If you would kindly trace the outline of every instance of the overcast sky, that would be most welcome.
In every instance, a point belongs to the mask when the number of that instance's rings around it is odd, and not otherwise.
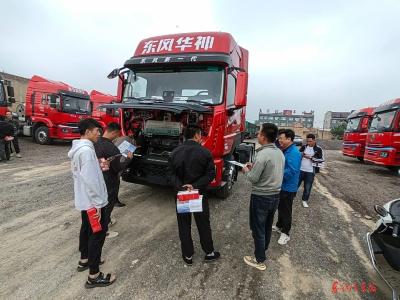
[[[387,100],[400,96],[400,1],[369,0],[351,1],[305,1],[249,1],[218,0],[178,1],[135,1],[131,0],[119,1],[66,0],[14,1],[0,0],[1,41],[0,46],[0,70],[27,77],[35,74],[68,83],[78,88],[96,89],[116,95],[116,80],[110,80],[105,77],[113,68],[121,66],[132,55],[137,44],[143,38],[170,33],[200,31],[225,31],[231,33],[240,45],[250,51],[248,105],[248,119],[252,121],[258,118],[258,110],[293,109],[300,111],[316,110],[316,125],[321,125],[324,113],[329,110],[342,111],[377,105]]]

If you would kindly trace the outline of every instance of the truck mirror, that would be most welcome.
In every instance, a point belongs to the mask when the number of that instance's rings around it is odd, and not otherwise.
[[[10,96],[9,95],[8,102],[10,105],[10,106],[14,103],[16,102],[15,98]]]
[[[119,68],[117,68],[112,71],[110,73],[107,77],[109,79],[113,79],[117,77],[118,77],[120,69],[119,71]]]
[[[236,107],[240,108],[246,106],[247,102],[247,91],[248,77],[248,73],[246,72],[239,72],[237,76],[236,85],[236,91],[234,103]]]
[[[10,98],[14,98],[14,88],[11,86],[7,86],[7,93]],[[14,101],[15,103],[15,100]]]

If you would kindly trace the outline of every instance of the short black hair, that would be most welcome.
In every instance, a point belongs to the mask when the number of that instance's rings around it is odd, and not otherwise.
[[[87,118],[82,120],[81,120],[78,125],[80,135],[82,136],[85,135],[86,131],[87,130],[91,130],[97,127],[97,128],[101,128],[100,124],[94,119],[92,118]]]
[[[314,141],[316,138],[315,134],[309,133],[311,134],[307,134],[306,138],[308,139],[309,138],[313,139]]]
[[[106,131],[113,132],[117,131],[121,131],[121,127],[118,123],[114,122],[112,122],[108,124],[106,128]]]
[[[278,133],[280,134],[278,135],[284,134],[286,138],[290,138],[293,142],[295,136],[295,132],[291,129],[284,129]]]
[[[277,138],[278,132],[278,128],[275,124],[271,123],[263,123],[261,127],[261,132],[266,138],[270,143],[275,141]]]
[[[199,126],[195,125],[191,125],[187,126],[184,132],[184,135],[185,139],[193,139],[196,133],[202,134],[201,133],[201,128]]]
[[[282,128],[278,130],[278,135],[279,135],[285,132],[286,129]]]

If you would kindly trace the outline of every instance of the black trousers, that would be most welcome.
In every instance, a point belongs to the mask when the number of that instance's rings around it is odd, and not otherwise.
[[[294,198],[296,194],[295,192],[291,192],[281,191],[280,193],[280,197],[278,209],[278,220],[276,224],[276,227],[280,228],[282,233],[289,235],[290,229],[291,229],[292,219],[292,207]]]
[[[18,138],[17,136],[14,136],[14,138],[10,143],[10,152],[13,153],[13,148],[12,150],[11,143],[14,149],[17,154],[20,153],[20,150]]]
[[[204,252],[208,254],[214,251],[210,221],[209,206],[207,197],[203,194],[203,212],[193,213],[197,228],[199,233],[201,246]],[[181,242],[181,246],[182,254],[186,257],[191,257],[194,253],[194,249],[193,242],[191,234],[192,213],[177,213],[177,217],[179,233],[179,237]]]
[[[107,212],[106,207],[101,209],[101,219],[100,221],[102,229],[100,232],[94,233],[92,231],[88,216],[86,211],[81,211],[82,224],[81,227],[79,241],[79,250],[81,253],[81,259],[88,259],[89,267],[89,274],[93,275],[99,273],[99,266],[101,259],[102,250],[104,243],[109,222],[107,216]]]
[[[7,143],[4,139],[0,139],[0,160],[3,160],[4,161],[8,159],[7,156],[7,147],[8,147]]]
[[[115,203],[118,202],[118,197],[120,184],[120,180],[117,181],[119,182],[108,183],[108,185],[106,181],[108,196],[108,204],[106,207],[106,216],[108,219],[110,223],[111,220],[111,215],[113,210],[115,206]]]

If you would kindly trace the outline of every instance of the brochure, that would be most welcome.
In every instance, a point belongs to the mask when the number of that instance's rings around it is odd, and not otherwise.
[[[187,213],[202,212],[202,202],[203,196],[199,194],[197,190],[192,190],[194,191],[182,191],[177,194],[177,212],[180,213]]]
[[[128,153],[129,152],[134,153],[137,147],[136,147],[132,144],[125,140],[118,146],[118,148],[121,154],[126,158]]]
[[[237,166],[242,167],[242,168],[246,166],[246,164],[243,164],[236,161],[227,161],[230,163]]]

